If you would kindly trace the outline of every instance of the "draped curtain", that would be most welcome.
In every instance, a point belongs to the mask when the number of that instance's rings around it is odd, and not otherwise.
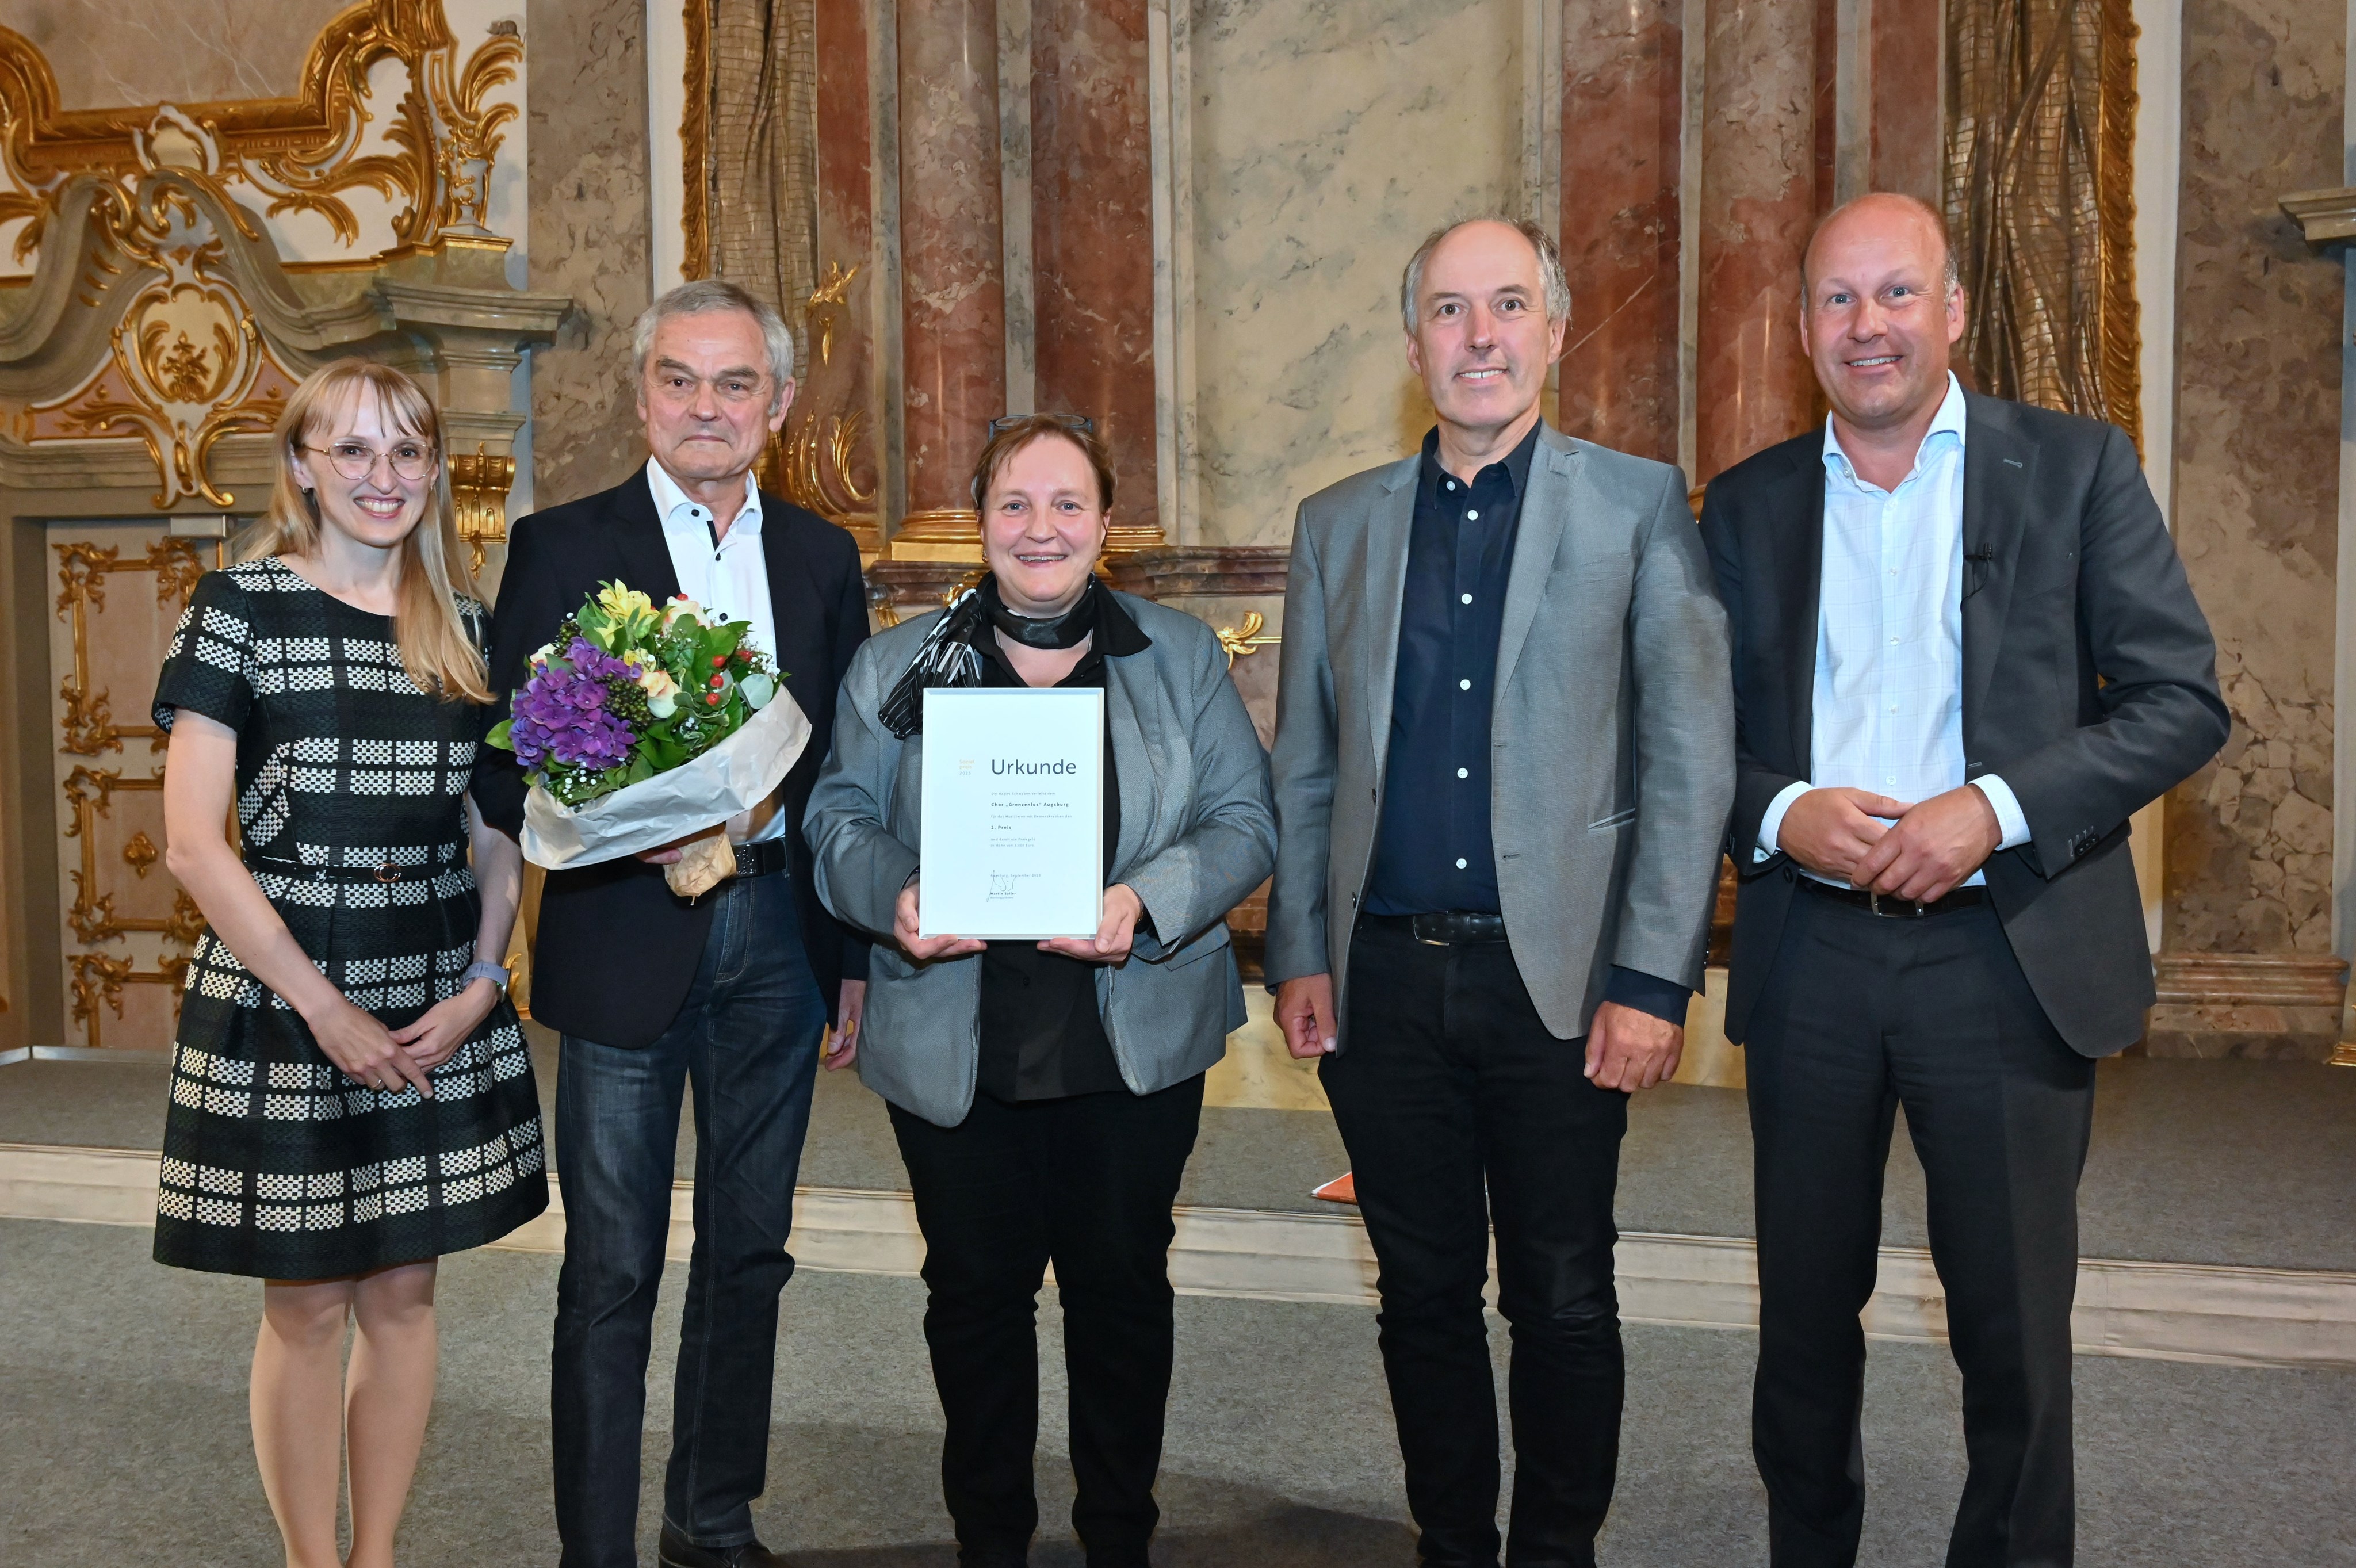
[[[1968,321],[1962,350],[1979,388],[1986,392],[2108,420],[2140,438],[2138,329],[2133,267],[2134,27],[2127,0],[1948,0],[1948,127],[1946,200],[1968,298]]]
[[[798,365],[809,361],[807,304],[818,282],[816,0],[705,0],[708,46],[704,99],[708,140],[703,163],[704,207],[709,225],[709,264],[712,274],[734,282],[776,306],[796,332]]]

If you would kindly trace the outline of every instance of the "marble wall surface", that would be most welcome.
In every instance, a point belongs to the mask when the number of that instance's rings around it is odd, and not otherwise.
[[[2173,513],[2180,550],[2219,641],[2219,675],[2235,723],[2222,756],[2169,797],[2165,948],[2183,952],[2329,953],[2334,625],[2343,272],[2337,258],[2310,247],[2275,204],[2281,193],[2342,184],[2344,0],[2187,0]]]
[[[555,345],[532,356],[534,498],[544,507],[608,489],[645,458],[629,362],[631,327],[650,298],[648,153],[644,0],[530,0],[530,288],[570,294],[574,303]]]
[[[348,0],[238,0],[235,5],[190,4],[188,0],[14,0],[0,11],[0,22],[39,47],[57,78],[61,106],[71,109],[294,96],[306,52],[322,27],[348,6]]]
[[[1430,423],[1430,408],[1405,364],[1397,293],[1401,268],[1427,231],[1455,214],[1528,206],[1522,177],[1524,5],[1513,0],[1194,0],[1191,40],[1196,390],[1201,454],[1199,543],[1286,544],[1297,499],[1350,473],[1410,453]]]

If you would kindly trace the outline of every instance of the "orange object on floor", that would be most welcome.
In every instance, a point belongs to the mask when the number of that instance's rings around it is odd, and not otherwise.
[[[1356,1205],[1354,1176],[1353,1173],[1344,1173],[1341,1177],[1313,1189],[1312,1196],[1316,1198],[1339,1203]]]

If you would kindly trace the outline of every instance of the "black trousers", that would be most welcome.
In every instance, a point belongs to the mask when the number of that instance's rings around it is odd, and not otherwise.
[[[2072,1311],[2077,1268],[2076,1188],[2090,1135],[2095,1064],[2072,1051],[2046,1020],[1990,908],[1913,919],[1885,918],[1801,890],[1794,896],[1773,974],[1761,994],[1747,1044],[1757,1196],[1762,1335],[1754,1399],[1753,1451],[1770,1498],[1772,1562],[1779,1568],[1845,1568],[1857,1561],[1865,1493],[1860,1418],[1865,1345],[1859,1316],[1875,1285],[1884,1171],[1896,1107],[1901,1103],[1927,1181],[1929,1245],[1944,1290],[1952,1349],[1961,1371],[1968,1475],[1945,1560],[1950,1568],[2057,1568],[2072,1561]]]
[[[1510,1413],[1517,1469],[1505,1561],[1516,1568],[1589,1563],[1613,1491],[1624,1377],[1613,1273],[1613,1199],[1627,1096],[1594,1087],[1583,1075],[1584,1042],[1554,1037],[1544,1026],[1505,941],[1440,948],[1384,926],[1363,922],[1353,943],[1344,1049],[1321,1062],[1321,1077],[1350,1157],[1360,1207],[1379,1266],[1379,1337],[1423,1563],[1487,1568],[1497,1562],[1498,1424],[1483,1301],[1494,1223],[1501,1313],[1511,1326]]]
[[[927,1248],[926,1334],[946,1422],[942,1463],[944,1495],[966,1563],[1020,1563],[1038,1521],[1033,1471],[1038,1417],[1036,1296],[1052,1261],[1063,1314],[1072,1461],[1077,1487],[1072,1519],[1091,1568],[1143,1568],[1160,1511],[1152,1495],[1162,1451],[1175,1335],[1166,1258],[1174,1232],[1171,1208],[1197,1133],[1205,1083],[1200,1076],[1145,1097],[1120,1090],[1012,1104],[978,1093],[967,1120],[945,1129],[894,1106],[890,1112]]]

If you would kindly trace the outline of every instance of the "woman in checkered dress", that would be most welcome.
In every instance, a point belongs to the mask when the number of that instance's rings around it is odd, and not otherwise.
[[[500,969],[517,908],[521,859],[514,842],[484,825],[464,791],[485,725],[484,615],[462,563],[434,408],[414,381],[384,367],[346,361],[314,373],[293,396],[276,431],[282,468],[269,510],[239,542],[240,564],[201,579],[167,652],[154,707],[171,736],[165,786],[169,865],[207,917],[183,997],[164,1149],[155,1255],[168,1265],[263,1278],[263,1320],[253,1363],[252,1405],[257,1459],[293,1566],[337,1564],[338,1436],[348,1440],[353,1568],[386,1566],[433,1398],[436,1258],[502,1237],[547,1208],[541,1133],[530,1062]],[[348,1317],[356,1327],[348,1383],[341,1358]],[[223,829],[234,804],[239,848]]]

